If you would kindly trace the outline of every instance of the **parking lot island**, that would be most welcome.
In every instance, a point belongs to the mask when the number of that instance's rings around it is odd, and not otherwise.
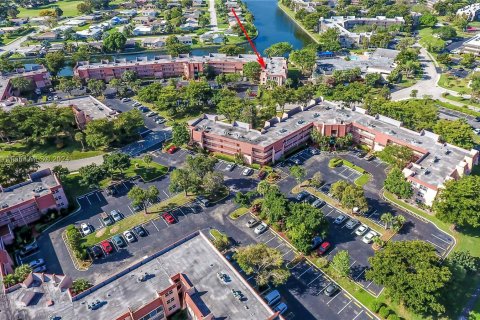
[[[26,283],[7,295],[11,308],[8,312],[14,317],[23,314],[34,320],[46,319],[47,314],[62,319],[140,319],[144,317],[166,318],[185,308],[190,316],[197,319],[227,318],[242,320],[274,319],[277,315],[261,298],[254,290],[221,255],[201,232],[196,232],[126,269],[108,279],[73,297],[65,287],[72,280],[67,276],[32,274]],[[32,303],[35,297],[39,303]],[[59,281],[64,285],[58,286]]]

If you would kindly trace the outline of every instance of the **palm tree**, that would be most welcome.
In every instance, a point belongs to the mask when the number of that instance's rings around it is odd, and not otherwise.
[[[385,225],[385,228],[388,229],[390,228],[391,223],[393,223],[394,219],[393,215],[392,214],[388,212],[383,214],[382,215],[380,219]]]
[[[385,245],[385,241],[380,238],[379,236],[374,236],[372,240],[374,244],[375,245],[380,248],[381,248]]]
[[[397,232],[402,228],[406,221],[406,219],[405,217],[401,215],[398,215],[394,217],[392,227],[395,232]]]

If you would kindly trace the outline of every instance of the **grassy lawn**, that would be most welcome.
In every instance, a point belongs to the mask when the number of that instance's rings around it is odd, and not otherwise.
[[[436,103],[441,106],[445,108],[458,111],[467,114],[477,117],[478,116],[480,116],[480,112],[477,112],[468,108],[465,104],[465,106],[459,106],[455,105],[445,102],[437,100]],[[458,98],[462,99],[459,97],[454,97],[450,95],[445,96],[446,99],[455,100],[450,98]],[[470,104],[475,106],[475,104],[469,103]]]
[[[140,159],[132,159],[130,168],[126,170],[123,174],[116,177],[110,177],[106,178],[100,182],[100,188],[104,189],[110,185],[113,180],[120,179],[131,178],[137,176],[139,176],[146,182],[153,180],[167,173],[169,168],[158,163],[152,162],[149,167]]]
[[[213,237],[217,239],[218,238],[222,236],[223,234],[219,231],[216,229],[212,229],[211,228],[210,233]]]
[[[229,216],[230,218],[234,220],[237,219],[242,216],[248,213],[249,211],[249,209],[244,207],[240,207],[232,212]]]
[[[446,99],[462,103],[466,105],[470,105],[475,107],[480,108],[480,103],[474,102],[473,102],[469,99],[458,96],[455,96],[446,94],[444,97]],[[456,107],[461,109],[461,112],[467,113],[472,115],[475,116],[480,116],[480,112],[477,112],[473,110],[471,110],[467,108],[458,107]],[[468,110],[463,110],[463,109],[467,109]]]
[[[367,173],[364,169],[358,166],[357,166],[350,162],[344,159],[342,159],[342,161],[343,165],[344,165],[353,169],[361,173]]]
[[[39,16],[40,11],[47,9],[53,9],[58,6],[64,11],[63,15],[66,17],[72,16],[76,16],[78,13],[77,9],[77,5],[83,2],[82,0],[59,0],[58,2],[38,7],[34,9],[30,9],[19,7],[19,13],[18,17],[34,17]]]
[[[81,175],[77,173],[72,173],[67,176],[67,177],[62,179],[62,184],[65,189],[66,194],[70,203],[74,203],[76,207],[77,204],[75,200],[77,197],[92,191],[92,190],[87,187],[80,185]]]
[[[397,84],[399,86],[403,88],[411,87],[412,86],[417,83],[417,80],[415,79],[404,79],[402,78],[401,82]]]
[[[469,81],[467,79],[463,79],[457,78],[453,76],[445,74],[441,74],[438,84],[440,86],[454,91],[461,92],[467,94],[471,93],[471,89],[468,86]]]
[[[368,173],[364,174],[355,180],[354,182],[357,186],[361,186],[362,187],[366,184],[367,184],[370,179],[370,174],[366,174]]]
[[[158,213],[162,213],[168,211],[185,204],[194,198],[187,196],[183,194],[178,194],[164,201],[158,203],[148,208],[148,213],[146,214],[142,211],[127,217],[117,222],[113,225],[100,229],[96,232],[89,235],[83,238],[83,245],[89,247],[97,243],[107,239],[117,234],[123,233],[123,232],[132,228],[137,225],[143,224],[151,220],[158,218]]]
[[[427,48],[430,46],[434,47],[437,46],[441,46],[445,44],[445,41],[439,38],[436,38],[433,34],[433,28],[427,27],[420,30],[419,33],[420,39],[421,37],[420,42],[423,46]]]
[[[65,161],[76,160],[101,155],[105,152],[101,151],[81,151],[81,144],[74,141],[68,141],[66,145],[63,148],[59,149],[53,144],[39,145],[35,145],[32,147],[28,146],[22,142],[9,143],[0,143],[0,158],[5,158],[5,157],[18,155],[24,153],[36,158],[41,162],[48,162]]]

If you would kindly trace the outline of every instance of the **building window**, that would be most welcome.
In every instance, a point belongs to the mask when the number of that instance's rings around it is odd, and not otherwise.
[[[173,305],[167,309],[170,311],[176,308],[176,305]]]
[[[143,317],[138,320],[148,320],[150,319],[155,320],[159,320],[164,318],[164,316],[163,307],[159,307],[149,313]]]

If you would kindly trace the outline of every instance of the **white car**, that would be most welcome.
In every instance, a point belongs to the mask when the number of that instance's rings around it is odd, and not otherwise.
[[[45,263],[44,259],[40,258],[35,260],[34,260],[29,263],[29,266],[33,269],[37,268],[45,264]]]
[[[124,232],[123,235],[128,242],[130,242],[130,243],[135,241],[135,237],[131,231],[129,230],[128,230]]]
[[[86,235],[90,234],[92,231],[91,226],[86,223],[82,223],[81,225],[81,229],[83,234]]]
[[[480,128],[477,128],[473,130],[475,134],[480,135]]]
[[[230,163],[225,167],[225,171],[233,171],[233,170],[236,166],[236,164],[234,163]]]
[[[111,216],[114,220],[116,222],[122,219],[122,216],[120,212],[116,210],[112,210],[110,213]]]
[[[355,234],[359,236],[363,235],[367,232],[369,228],[364,224],[361,225],[356,229]]]
[[[250,175],[253,171],[251,168],[247,168],[243,170],[242,175],[246,176]]]
[[[372,230],[367,233],[367,234],[363,236],[362,241],[367,244],[371,243],[373,240],[373,238],[378,236],[378,233]]]
[[[266,231],[268,227],[268,225],[266,223],[262,222],[261,224],[256,227],[254,231],[255,233],[255,234],[259,235]]]

